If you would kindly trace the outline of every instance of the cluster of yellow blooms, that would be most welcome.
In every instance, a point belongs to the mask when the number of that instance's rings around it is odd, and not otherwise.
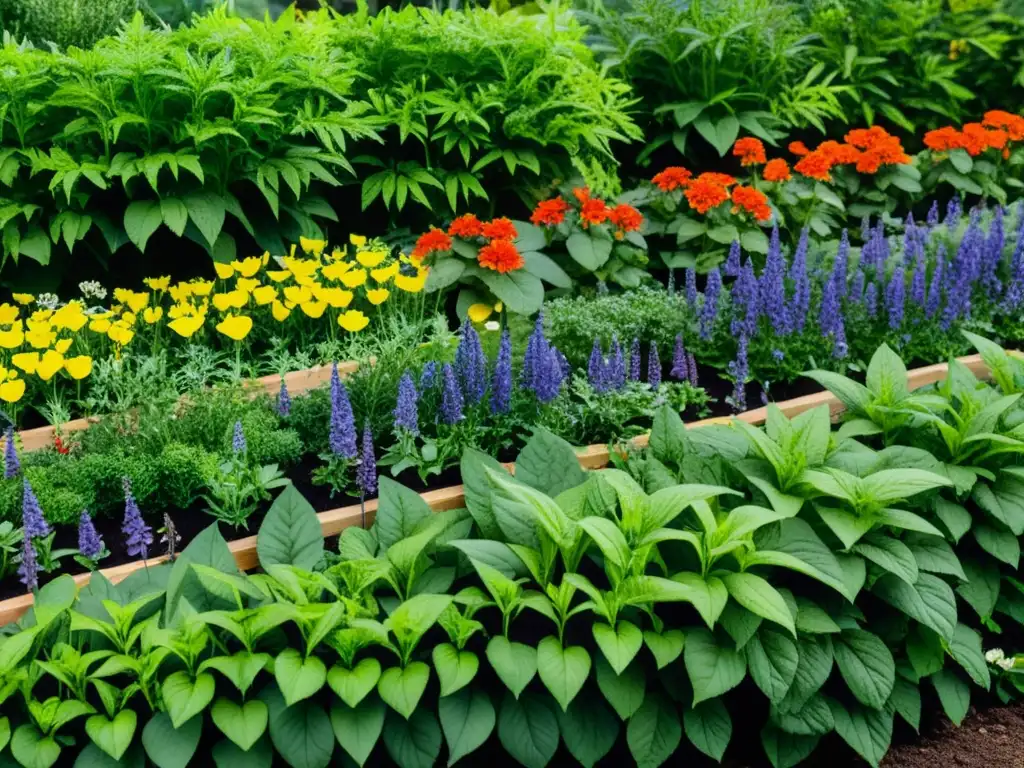
[[[326,241],[300,238],[301,256],[295,250],[272,265],[269,254],[214,265],[218,280],[194,280],[172,284],[169,277],[148,278],[144,282],[149,291],[115,288],[110,308],[89,310],[82,300],[74,300],[57,308],[44,307],[38,296],[14,293],[14,304],[0,304],[0,400],[13,404],[24,396],[27,375],[47,382],[62,371],[75,381],[89,377],[96,354],[119,354],[141,332],[152,338],[164,325],[179,337],[192,338],[210,322],[217,332],[237,343],[244,341],[263,314],[279,324],[307,317],[316,320],[328,315],[345,331],[356,334],[370,323],[364,310],[384,304],[394,288],[411,294],[423,291],[429,270],[415,256],[394,256],[382,243],[351,235],[352,249],[334,249],[328,254]]]

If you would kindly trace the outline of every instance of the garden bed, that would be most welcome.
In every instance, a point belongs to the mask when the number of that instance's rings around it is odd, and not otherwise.
[[[372,524],[378,501],[371,498],[363,505],[357,503],[332,508],[328,494],[322,487],[314,486],[307,480],[295,484],[319,512],[318,516],[324,537],[337,536],[347,527],[363,523]],[[434,488],[424,487],[415,476],[400,476],[398,480],[417,490],[433,511],[457,508],[464,504],[463,485],[446,485],[459,476],[456,468],[440,475],[438,482],[442,487]],[[788,418],[820,405],[828,405],[834,419],[843,409],[842,403],[830,392],[822,391],[777,403],[778,407]],[[182,511],[174,516],[183,548],[209,522],[209,518],[197,508]],[[228,542],[231,550],[241,570],[248,570],[257,566],[257,536],[249,536]],[[943,380],[949,367],[945,362],[908,371],[908,387],[915,389]],[[23,594],[0,601],[0,625],[15,621],[23,615],[33,603],[33,594]],[[144,561],[129,561],[101,570],[104,576],[114,584],[143,568],[166,561],[166,555]],[[330,369],[321,367],[293,373],[287,385],[302,391],[320,386],[329,378]],[[596,444],[583,447],[578,453],[580,464],[584,469],[598,469],[606,466],[611,458],[609,445]],[[971,355],[957,359],[977,375],[985,377],[989,371],[979,355]],[[735,417],[751,424],[762,424],[767,417],[767,407],[742,412]],[[725,417],[712,417],[687,424],[691,428],[729,421]],[[269,391],[279,385],[279,378],[267,377],[256,381]],[[249,530],[258,530],[263,515],[262,511],[249,518]],[[89,581],[92,574],[85,572],[74,575],[77,584],[84,587]],[[642,447],[647,444],[647,435],[641,435],[631,440],[631,446]],[[346,372],[355,371],[356,363],[349,363]],[[118,536],[107,536],[108,541],[116,541]],[[300,472],[304,478],[309,474]]]

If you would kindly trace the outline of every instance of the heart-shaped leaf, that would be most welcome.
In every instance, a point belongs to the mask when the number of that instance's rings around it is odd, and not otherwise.
[[[280,652],[275,661],[275,678],[288,706],[312,696],[322,688],[327,678],[327,672],[323,661],[316,657],[304,658],[298,650],[290,648]]]
[[[179,728],[194,716],[204,711],[213,699],[215,688],[214,677],[208,673],[201,673],[193,680],[185,670],[171,673],[164,681],[162,687],[163,700],[174,727]]]
[[[472,681],[479,669],[479,658],[473,653],[469,651],[459,651],[449,643],[444,643],[435,647],[432,654],[435,669],[439,679],[441,696],[448,696],[454,693]]]
[[[617,627],[613,628],[607,624],[599,623],[594,624],[592,630],[596,642],[616,674],[621,674],[625,670],[641,648],[643,641],[643,633],[635,625],[628,621],[619,621]]]
[[[382,699],[397,712],[408,720],[415,710],[424,692],[429,679],[429,668],[424,662],[412,662],[404,668],[394,667],[385,670],[381,676],[378,685],[378,691]]]
[[[131,710],[122,710],[112,720],[102,715],[93,715],[85,722],[85,730],[89,737],[98,747],[115,760],[119,760],[131,744],[134,737],[137,724],[137,714]]]
[[[557,638],[550,636],[541,641],[537,650],[537,664],[541,680],[561,706],[563,711],[567,710],[569,705],[579,692],[588,677],[591,666],[591,659],[586,650],[580,646],[563,647]]]
[[[175,729],[168,714],[164,712],[158,712],[149,720],[143,730],[142,742],[149,760],[160,768],[186,768],[196,751],[202,731],[202,717],[196,717],[183,724],[180,728]]]
[[[328,671],[327,683],[343,702],[352,708],[357,707],[360,703],[376,686],[381,675],[381,665],[376,659],[367,658],[362,660],[352,669],[348,669],[339,665],[335,665]]]
[[[380,698],[375,697],[362,701],[357,707],[353,708],[343,705],[336,705],[331,708],[330,716],[332,728],[339,743],[348,755],[361,767],[366,763],[383,730],[386,712],[386,708]]]
[[[685,635],[681,630],[675,629],[659,633],[649,630],[643,632],[644,640],[655,659],[659,670],[671,663],[682,654],[685,643]]]
[[[248,751],[265,732],[268,724],[268,707],[263,701],[253,699],[241,705],[221,696],[214,704],[211,711],[213,721],[223,734],[244,751]]]
[[[531,647],[517,642],[512,642],[503,636],[495,636],[489,642],[486,650],[486,654],[492,667],[516,699],[537,673],[537,650]]]

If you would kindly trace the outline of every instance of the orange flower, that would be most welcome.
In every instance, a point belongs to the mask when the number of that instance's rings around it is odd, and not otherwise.
[[[989,130],[979,123],[969,123],[964,125],[961,133],[964,141],[964,147],[971,156],[977,156],[989,148],[1003,149],[1008,138],[1006,131],[996,130]]]
[[[946,152],[956,149],[965,147],[964,137],[961,133],[951,126],[945,126],[945,127],[927,132],[923,140],[925,145],[930,149],[937,152]]]
[[[586,202],[591,199],[591,195],[588,187],[584,187],[580,188],[573,188],[573,194],[576,198],[581,204]]]
[[[759,139],[751,137],[745,137],[737,140],[734,145],[732,152],[733,156],[740,157],[742,166],[755,165],[760,165],[766,163],[766,156],[764,147],[762,143]]]
[[[643,222],[643,217],[637,209],[630,205],[626,204],[620,204],[611,209],[609,215],[609,219],[613,225],[617,228],[616,239],[622,239],[625,233],[639,230]]]
[[[894,140],[898,142],[898,139],[890,134],[880,126],[876,125],[866,129],[853,129],[846,134],[845,141],[849,144],[857,148],[864,150],[872,149],[876,147],[880,144],[888,143]]]
[[[482,231],[482,224],[474,214],[466,214],[454,219],[448,229],[448,235],[465,239],[475,237],[480,235]]]
[[[1024,140],[1024,117],[1000,110],[991,110],[985,113],[983,120],[983,125],[987,127],[1004,129],[1007,133],[1010,140],[1015,141],[1019,141]]]
[[[830,171],[832,163],[828,156],[824,153],[814,151],[802,157],[798,163],[794,166],[794,170],[807,177],[822,181],[831,181]]]
[[[452,240],[445,232],[439,229],[432,227],[430,231],[420,236],[413,251],[413,255],[419,258],[422,258],[434,252],[447,251],[451,249],[452,245]]]
[[[810,151],[802,141],[793,141],[788,146],[788,150],[794,155],[802,157],[810,153]]]
[[[684,188],[689,184],[693,174],[687,169],[680,167],[669,167],[654,176],[651,181],[662,190],[666,192],[673,191],[678,188]]]
[[[516,228],[512,221],[505,217],[500,217],[482,225],[482,233],[485,238],[496,240],[515,240],[518,235]]]
[[[781,159],[773,159],[767,163],[764,169],[764,179],[769,182],[784,182],[790,180],[791,176],[789,167],[785,160]]]
[[[714,179],[708,177],[713,174],[702,174],[690,184],[686,190],[685,195],[690,207],[703,214],[729,199],[729,194],[726,186]]]
[[[479,266],[501,273],[505,273],[522,268],[526,263],[512,242],[505,240],[494,240],[479,250],[478,257]]]
[[[539,202],[534,211],[531,217],[531,222],[536,225],[555,226],[560,224],[564,221],[566,212],[570,209],[568,203],[560,197]]]
[[[861,153],[856,147],[849,144],[841,144],[835,141],[830,140],[820,143],[815,152],[822,154],[826,157],[832,166],[839,165],[846,165],[855,164],[860,159]]]
[[[601,224],[609,218],[610,212],[604,201],[597,199],[588,199],[582,203],[580,211],[581,224],[585,229],[588,225],[595,224]]]
[[[751,187],[737,186],[732,192],[732,200],[733,204],[732,213],[736,213],[741,209],[749,213],[758,221],[765,221],[771,218],[771,210],[766,196],[761,192]]]
[[[715,172],[705,172],[698,177],[698,180],[702,179],[728,187],[736,183],[736,179],[733,177],[727,174]]]

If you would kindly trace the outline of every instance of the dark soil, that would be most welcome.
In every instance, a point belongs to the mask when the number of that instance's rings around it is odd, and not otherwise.
[[[919,742],[905,744],[894,749],[883,762],[883,768],[1024,768],[1024,703],[1006,707],[997,707],[971,714],[958,729],[945,719],[924,735]]]

